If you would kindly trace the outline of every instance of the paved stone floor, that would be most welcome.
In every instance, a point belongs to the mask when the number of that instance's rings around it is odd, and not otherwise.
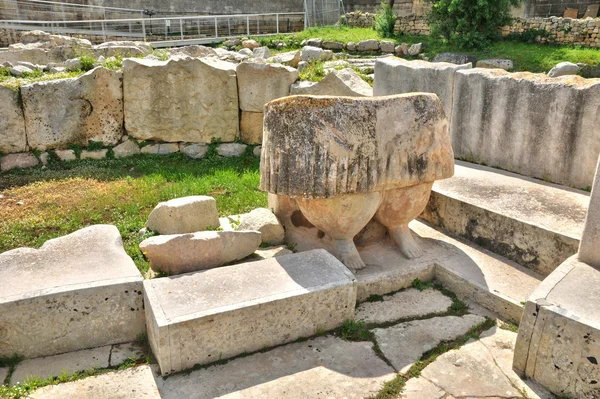
[[[356,317],[366,320],[382,353],[378,355],[371,341],[350,342],[332,334],[282,346],[213,366],[162,378],[156,365],[145,364],[123,370],[118,370],[77,381],[41,388],[31,394],[31,398],[107,399],[136,398],[340,398],[366,398],[378,394],[384,383],[395,378],[398,372],[404,373],[426,352],[441,342],[463,336],[471,327],[494,315],[475,305],[471,309],[472,313],[461,317],[445,315],[453,302],[434,289],[419,290],[409,289],[392,295],[383,297],[381,301],[363,303],[357,308]],[[422,370],[419,377],[409,379],[404,389],[397,397],[405,399],[509,398],[553,398],[549,393],[527,381],[522,381],[512,370],[512,356],[517,333],[494,327],[480,334],[479,339],[469,341],[458,349],[446,352]],[[72,370],[98,361],[101,367],[113,366],[130,357],[143,358],[145,354],[135,345],[124,345],[46,358],[29,360],[18,365],[12,377],[18,380],[36,371],[43,376],[59,373],[61,369]]]

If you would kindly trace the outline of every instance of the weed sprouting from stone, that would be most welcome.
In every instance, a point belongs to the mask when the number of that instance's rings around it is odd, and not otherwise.
[[[366,324],[364,320],[346,320],[341,327],[337,329],[334,333],[342,338],[342,339],[350,341],[374,341],[374,336],[373,332],[368,329]]]

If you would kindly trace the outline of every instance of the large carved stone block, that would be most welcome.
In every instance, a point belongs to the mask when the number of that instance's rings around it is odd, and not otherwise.
[[[40,82],[22,86],[21,91],[23,102],[27,142],[31,148],[41,150],[57,148],[65,148],[70,144],[87,145],[89,140],[101,141],[106,145],[116,145],[123,135],[123,109],[122,76],[120,72],[98,67],[77,78]]]
[[[0,86],[0,152],[8,153],[25,152],[27,144],[23,112],[19,102],[19,92],[8,87]]]
[[[154,140],[172,142],[211,142],[212,138],[220,139],[224,142],[232,142],[237,137],[239,126],[238,94],[234,64],[209,58],[200,59],[185,57],[177,60],[159,61],[143,59],[126,59],[123,63],[124,82],[123,87],[124,99],[125,127],[129,135],[139,140]]]
[[[272,101],[265,108],[263,147],[261,159],[261,189],[288,199],[291,205],[285,208],[293,212],[299,209],[308,222],[332,238],[336,255],[351,269],[360,269],[365,266],[354,245],[353,238],[373,218],[386,228],[404,255],[410,258],[422,255],[408,228],[408,223],[422,212],[428,201],[433,181],[452,176],[454,163],[448,132],[448,124],[441,103],[435,94],[416,94],[369,98],[295,96]]]

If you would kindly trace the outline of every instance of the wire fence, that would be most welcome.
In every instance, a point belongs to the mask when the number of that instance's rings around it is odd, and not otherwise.
[[[115,19],[138,18],[144,17],[144,10],[138,9],[122,8],[74,4],[56,1],[40,0],[2,0],[0,3],[0,20],[7,20],[58,21],[94,20],[103,19]]]
[[[307,26],[324,26],[336,24],[339,20],[341,15],[345,13],[344,5],[342,0],[304,0],[304,8],[306,15]]]

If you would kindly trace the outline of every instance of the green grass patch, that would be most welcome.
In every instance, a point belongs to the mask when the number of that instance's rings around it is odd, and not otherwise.
[[[201,160],[195,160],[178,153],[170,155],[141,155],[124,159],[85,160],[69,162],[51,161],[45,170],[38,168],[14,170],[0,174],[0,192],[4,197],[0,202],[0,252],[20,247],[39,247],[49,239],[65,235],[90,225],[104,223],[116,225],[121,233],[126,251],[133,259],[141,272],[145,273],[149,266],[138,246],[141,241],[154,233],[138,234],[139,230],[143,227],[151,210],[161,201],[192,195],[209,195],[215,198],[221,216],[243,213],[267,205],[267,195],[259,190],[259,158],[249,155],[238,158],[221,158],[213,154]]]
[[[299,73],[300,80],[305,80],[309,81],[318,82],[323,79],[326,75],[324,68],[324,61],[313,61],[315,62],[308,63],[306,67]]]
[[[369,330],[364,320],[346,320],[341,327],[334,331],[334,334],[340,337],[345,340],[350,341],[370,341],[374,342],[374,336],[373,332]]]
[[[85,72],[81,71],[66,72],[50,73],[46,73],[39,71],[34,71],[33,73],[25,74],[21,77],[15,77],[10,74],[6,75],[0,72],[0,85],[12,88],[13,89],[18,90],[20,86],[36,82],[78,77]]]

